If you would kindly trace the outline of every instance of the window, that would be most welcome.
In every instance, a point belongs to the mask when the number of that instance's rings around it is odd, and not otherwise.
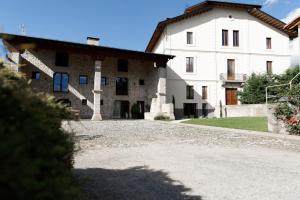
[[[186,72],[193,72],[194,70],[194,58],[192,57],[187,57],[186,60]]]
[[[272,47],[272,39],[270,38],[266,38],[266,47],[267,49],[271,49]]]
[[[139,85],[141,85],[141,86],[145,85],[145,81],[142,79],[139,80]]]
[[[33,71],[31,75],[31,79],[36,80],[40,80],[40,72]]]
[[[228,30],[222,30],[222,46],[228,46]]]
[[[235,60],[233,59],[228,59],[227,62],[227,80],[235,80],[236,76],[235,78]]]
[[[187,44],[193,44],[193,32],[187,32]]]
[[[239,31],[235,30],[233,32],[233,45],[234,47],[238,47],[239,45]]]
[[[53,79],[53,91],[56,92],[68,92],[69,75],[66,73],[55,73]]]
[[[117,78],[116,79],[116,95],[128,95],[128,80],[127,78],[119,77]]]
[[[79,84],[82,85],[88,84],[88,76],[86,75],[80,75],[79,78]]]
[[[104,105],[104,101],[102,100],[100,100],[100,105]]]
[[[119,59],[118,62],[118,71],[123,72],[128,72],[128,60]]]
[[[186,98],[189,99],[194,99],[194,91],[193,86],[186,86]]]
[[[108,78],[104,76],[102,76],[101,79],[101,86],[107,86],[108,84]]]
[[[188,117],[192,117],[194,118],[198,117],[197,110],[197,104],[193,103],[184,103],[183,108],[184,106],[184,116]]]
[[[207,86],[202,86],[202,99],[205,100],[207,99]]]
[[[268,74],[272,74],[272,61],[267,61],[266,64],[266,70]]]
[[[58,66],[67,67],[69,64],[69,55],[68,53],[60,52],[56,52],[56,58],[55,65]]]
[[[87,99],[82,99],[82,105],[87,105]]]

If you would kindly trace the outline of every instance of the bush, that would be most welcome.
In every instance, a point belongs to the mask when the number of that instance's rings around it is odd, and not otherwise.
[[[72,135],[61,129],[61,123],[63,119],[69,119],[73,117],[71,111],[62,105],[55,103],[54,98],[32,92],[25,78],[20,75],[3,68],[1,63],[0,76],[0,110],[0,154],[1,170],[0,183],[1,187],[0,192],[0,199],[12,199],[16,200],[20,199],[41,200],[63,200],[74,199],[78,196],[78,192],[77,188],[74,184],[71,169],[73,165],[73,158],[74,144]]]
[[[136,103],[132,105],[131,110],[131,114],[133,119],[138,119],[140,111],[138,104],[136,104]]]
[[[300,135],[300,86],[296,86],[286,92],[286,96],[288,100],[287,102],[283,102],[276,106],[275,109],[275,116],[276,116],[278,120],[280,120],[284,122],[289,133],[293,135]]]
[[[166,121],[170,120],[170,117],[161,115],[157,116],[153,119],[156,120],[162,120]]]
[[[270,85],[274,85],[274,81],[275,77],[271,75],[267,74],[255,74],[253,73],[246,82],[243,88],[243,91],[239,91],[238,94],[240,98],[240,100],[242,104],[256,104],[265,103],[266,100],[265,95],[265,88]]]

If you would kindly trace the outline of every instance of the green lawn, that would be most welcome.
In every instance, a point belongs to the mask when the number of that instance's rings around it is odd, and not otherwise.
[[[250,130],[267,132],[268,128],[267,127],[267,118],[265,117],[237,117],[233,118],[222,118],[202,119],[192,119],[184,122],[182,123],[201,125],[212,126],[228,128],[239,129]]]

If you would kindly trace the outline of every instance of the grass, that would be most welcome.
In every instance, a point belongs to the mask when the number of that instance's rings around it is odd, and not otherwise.
[[[211,126],[229,128],[238,129],[249,130],[266,132],[268,131],[267,122],[267,118],[265,117],[235,117],[233,118],[223,118],[203,119],[193,119],[183,122],[182,123]]]

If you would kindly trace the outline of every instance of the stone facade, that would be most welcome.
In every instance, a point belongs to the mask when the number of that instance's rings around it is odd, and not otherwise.
[[[32,72],[37,71],[41,73],[40,80],[31,80],[31,85],[36,92],[44,92],[53,95],[58,99],[68,99],[71,103],[73,109],[78,110],[81,118],[92,118],[93,114],[94,104],[95,81],[98,79],[98,85],[102,84],[100,78],[95,78],[95,59],[91,56],[78,53],[69,53],[69,67],[64,67],[56,66],[55,63],[56,51],[43,49],[38,49],[40,50],[30,51],[26,50],[21,56],[22,67],[18,70],[23,73],[30,79]],[[101,62],[101,76],[107,78],[108,84],[104,86],[102,85],[100,90],[101,96],[101,114],[103,119],[114,118],[114,101],[129,101],[129,112],[132,105],[138,101],[144,102],[145,112],[150,111],[152,99],[157,97],[157,88],[166,86],[158,86],[159,76],[158,72],[160,68],[154,66],[154,62],[146,60],[128,59],[128,72],[121,72],[117,70],[118,57],[105,57]],[[56,72],[69,73],[69,90],[67,93],[57,92],[53,92],[53,74]],[[126,77],[128,80],[128,95],[120,96],[116,95],[116,77]],[[84,85],[79,85],[79,75],[86,75],[88,78],[88,84]],[[87,105],[82,105],[82,100],[87,99]],[[139,84],[139,80],[144,80],[144,85]]]

